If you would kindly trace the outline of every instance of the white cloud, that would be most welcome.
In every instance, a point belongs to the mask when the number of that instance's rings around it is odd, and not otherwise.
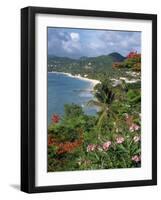
[[[72,32],[70,34],[72,40],[75,42],[79,41],[80,38],[78,33]]]
[[[95,49],[101,48],[100,47],[100,45],[101,44],[92,42],[87,45],[89,48],[96,50]]]
[[[73,51],[71,45],[71,43],[69,42],[62,41],[62,46],[65,51],[69,53],[71,53]]]
[[[125,56],[131,51],[136,51],[140,52],[141,51],[140,46],[141,48],[141,33],[137,32],[119,31],[100,31],[92,30],[74,29],[50,28],[48,34],[48,50],[49,54],[51,54],[59,56],[75,57],[86,56],[91,56],[106,55],[112,52],[116,52],[120,53]]]
[[[79,51],[81,47],[80,43],[78,42],[80,41],[76,41],[70,40],[68,41],[62,41],[62,46],[65,51],[69,53],[76,52],[74,51]]]

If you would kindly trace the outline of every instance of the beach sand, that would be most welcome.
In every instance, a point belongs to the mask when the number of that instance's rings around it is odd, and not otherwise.
[[[90,84],[90,88],[88,89],[93,90],[94,86],[99,83],[102,83],[98,80],[92,79],[86,78],[88,77],[83,77],[79,75],[73,75],[69,73],[62,72],[58,72],[52,71],[53,72],[48,72],[50,73],[63,74],[70,77],[78,79],[92,83]]]

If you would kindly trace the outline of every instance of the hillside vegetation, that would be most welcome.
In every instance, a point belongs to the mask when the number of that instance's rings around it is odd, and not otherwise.
[[[103,55],[96,57],[82,57],[79,59],[73,59],[65,57],[49,56],[48,59],[48,71],[53,71],[70,73],[74,75],[76,74],[80,74],[82,76],[88,75],[88,77],[97,78],[98,80],[98,75],[102,76],[101,75],[103,74],[110,73],[114,70],[112,70],[112,66],[114,62],[120,62],[124,60],[125,58],[121,55],[120,54],[115,52],[108,55]]]
[[[49,70],[53,70],[74,73],[84,74],[84,68],[86,75],[99,79],[101,83],[97,84],[94,89],[94,98],[87,103],[87,106],[96,106],[100,109],[95,116],[89,116],[85,114],[80,106],[75,104],[68,105],[64,105],[64,116],[61,117],[54,112],[50,124],[48,127],[48,171],[52,172],[57,171],[87,170],[100,169],[130,168],[139,167],[141,166],[141,83],[140,78],[141,74],[141,55],[136,52],[131,52],[126,58],[122,58],[115,53],[107,56],[101,56],[94,58],[88,58],[84,57],[76,60],[65,58],[50,58],[49,65],[57,63],[57,67],[49,67]],[[86,66],[90,66],[89,70]]]

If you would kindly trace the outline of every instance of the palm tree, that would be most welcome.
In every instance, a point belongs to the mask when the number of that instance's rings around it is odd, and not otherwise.
[[[128,91],[128,86],[126,82],[124,81],[126,80],[122,80],[121,83],[114,87],[113,89],[115,93],[115,98],[120,101],[123,101],[124,100],[126,95],[125,95]]]
[[[94,92],[95,99],[89,101],[87,105],[92,106],[96,106],[100,108],[98,121],[97,122],[97,126],[99,131],[98,136],[99,139],[100,137],[100,135],[101,129],[104,123],[112,112],[110,109],[112,103],[114,99],[115,95],[112,91],[108,86],[109,85],[107,81],[100,84],[97,84],[95,88],[95,94]]]

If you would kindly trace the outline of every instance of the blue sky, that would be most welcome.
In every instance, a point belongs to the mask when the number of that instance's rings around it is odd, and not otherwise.
[[[104,30],[92,30],[82,29],[60,28],[48,28],[48,54],[50,55],[54,55],[64,57],[78,58],[82,56],[93,56],[106,55],[113,52],[117,52],[125,56],[131,51],[136,51],[141,52],[141,33],[139,32],[118,31]]]

